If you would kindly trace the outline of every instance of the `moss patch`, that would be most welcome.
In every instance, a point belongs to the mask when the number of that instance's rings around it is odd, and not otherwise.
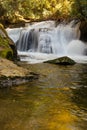
[[[7,59],[12,60],[13,58],[13,54],[11,50],[8,49],[0,51],[0,56]]]
[[[5,59],[13,60],[13,51],[10,46],[10,44],[9,46],[10,41],[4,28],[3,25],[0,24],[0,57],[7,58]]]
[[[12,50],[9,45],[9,42],[7,38],[3,38],[0,34],[0,57],[6,58],[10,60],[14,59],[13,58],[13,54]]]
[[[55,59],[46,61],[43,63],[49,63],[53,64],[66,65],[74,65],[75,63],[75,61],[70,58],[66,56],[62,57]]]
[[[9,42],[7,38],[3,38],[0,34],[0,47],[7,48],[9,48]]]

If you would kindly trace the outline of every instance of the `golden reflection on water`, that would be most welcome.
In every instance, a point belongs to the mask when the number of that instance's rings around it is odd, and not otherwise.
[[[51,66],[47,67],[47,74],[46,72],[46,68],[42,70],[42,77],[40,77],[39,81],[34,81],[24,85],[11,88],[11,89],[0,90],[0,126],[1,130],[86,130],[87,126],[87,106],[86,102],[87,88],[85,87],[76,88],[77,86],[82,85],[82,81],[80,84],[81,76],[79,79],[79,73],[78,75],[75,69],[77,68],[70,69],[70,71],[65,67],[61,68],[55,67],[52,70]],[[69,72],[73,70],[72,74]],[[78,77],[78,80],[75,78]],[[81,69],[80,72],[82,73]],[[40,71],[41,70],[37,71],[40,72]]]
[[[73,96],[72,91],[68,88],[53,88],[47,89],[49,88],[41,89],[37,87],[33,88],[22,87],[20,86],[18,87],[12,89],[14,90],[11,90],[11,94],[9,98],[6,99],[8,100],[2,100],[1,103],[5,106],[2,106],[7,108],[2,109],[0,107],[0,110],[2,110],[3,115],[2,116],[2,120],[0,120],[1,121],[5,123],[3,124],[1,125],[5,128],[1,130],[7,129],[5,130],[13,130],[11,129],[18,130],[78,130],[80,129],[76,129],[75,124],[76,126],[75,122],[76,122],[79,120],[77,116],[74,114],[73,109],[76,111],[78,109],[79,109],[76,105],[72,103],[71,98]],[[7,121],[5,122],[4,121],[7,119]],[[13,96],[12,94],[13,92]],[[1,116],[1,112],[0,114]]]
[[[74,122],[77,118],[68,111],[62,110],[64,111],[60,111],[60,113],[55,116],[53,116],[53,118],[51,122],[50,123],[49,128],[53,130],[55,129],[56,130],[56,129],[63,130],[73,130],[74,126]]]

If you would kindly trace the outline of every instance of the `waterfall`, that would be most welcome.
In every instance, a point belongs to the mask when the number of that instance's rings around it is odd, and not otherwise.
[[[85,50],[87,50],[87,48],[86,44],[79,40],[80,36],[80,29],[79,31],[80,22],[76,23],[75,19],[68,24],[61,23],[57,26],[56,26],[54,21],[48,21],[37,23],[32,24],[34,25],[27,25],[27,27],[18,29],[16,29],[14,30],[16,31],[10,32],[13,30],[7,29],[8,34],[14,41],[17,47],[19,55],[21,55],[21,60],[30,61],[28,62],[33,62],[37,63],[38,62],[42,62],[46,60],[51,59],[58,57],[67,55],[68,56],[72,57],[73,59],[77,60],[76,57],[81,56],[81,55],[86,57],[85,54]],[[14,32],[15,35],[13,37],[13,32]]]
[[[36,30],[32,29],[30,30],[23,30],[21,31],[19,40],[16,42],[17,49],[20,51],[34,51],[32,52],[36,51],[38,44],[37,46],[38,42],[37,39],[37,35]]]

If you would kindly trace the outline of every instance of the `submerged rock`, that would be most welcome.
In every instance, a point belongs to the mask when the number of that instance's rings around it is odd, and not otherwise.
[[[43,63],[50,63],[54,64],[67,65],[74,65],[76,62],[70,58],[66,56],[58,58],[51,60],[46,61]]]

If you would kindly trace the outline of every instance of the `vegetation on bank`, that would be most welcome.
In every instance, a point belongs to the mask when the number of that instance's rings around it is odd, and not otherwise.
[[[28,22],[34,20],[52,19],[63,19],[74,18],[87,19],[87,0],[4,0],[0,0],[0,21],[5,24],[12,23],[16,23],[21,21]]]

